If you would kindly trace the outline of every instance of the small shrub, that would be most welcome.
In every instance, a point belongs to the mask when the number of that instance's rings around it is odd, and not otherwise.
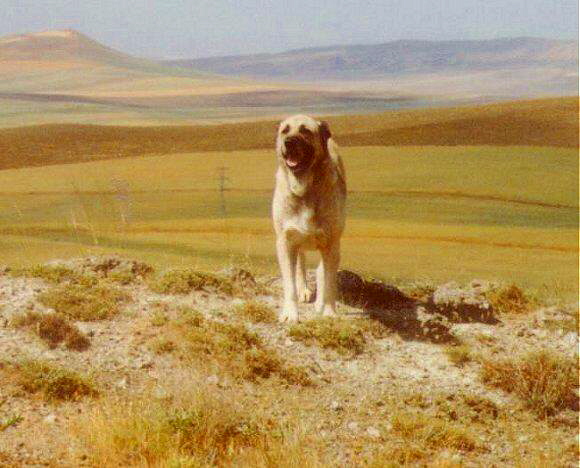
[[[488,299],[492,306],[497,312],[504,313],[512,313],[517,314],[524,313],[530,310],[532,303],[531,299],[516,285],[512,284],[512,285],[494,290],[487,294]]]
[[[54,313],[44,314],[33,312],[28,312],[12,319],[12,325],[18,327],[31,327],[39,337],[47,343],[50,348],[54,348],[64,341],[66,348],[78,351],[85,351],[90,345],[90,341],[75,325],[70,323],[64,316]]]
[[[155,292],[162,294],[188,294],[194,291],[205,290],[209,290],[226,294],[233,295],[234,291],[234,284],[230,279],[217,275],[197,271],[189,269],[171,270],[162,273],[152,280],[149,284],[150,289]]]
[[[252,300],[243,303],[234,307],[234,313],[243,318],[255,323],[273,323],[277,321],[277,313],[269,306],[262,302]]]
[[[450,345],[445,348],[445,352],[450,361],[455,365],[460,367],[471,361],[472,361],[471,349],[466,345],[460,345],[456,346]]]
[[[77,400],[83,397],[88,396],[93,397],[98,395],[96,388],[90,379],[73,371],[44,362],[35,360],[29,360],[16,364],[17,382],[24,390],[33,393],[41,392],[47,400]]]
[[[321,318],[294,325],[290,328],[288,334],[295,339],[306,342],[307,344],[318,343],[322,348],[329,349],[333,349],[342,354],[358,355],[365,349],[366,341],[363,331],[359,325],[352,321],[343,319],[339,319]]]
[[[578,385],[577,360],[550,352],[542,351],[531,353],[522,357],[499,360],[482,360],[481,376],[484,383],[490,386],[515,394],[522,399],[525,405],[542,417],[550,416],[565,408],[577,409],[578,401],[576,390]]]
[[[119,313],[120,305],[128,300],[129,296],[125,293],[115,288],[101,285],[93,286],[76,284],[72,285],[64,285],[53,288],[39,295],[38,299],[42,304],[55,310],[56,312],[75,320],[92,321],[107,319],[112,317]]]

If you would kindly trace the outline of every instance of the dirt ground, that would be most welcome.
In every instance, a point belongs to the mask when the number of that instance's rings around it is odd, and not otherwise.
[[[53,312],[37,298],[55,286],[44,279],[5,271],[0,274],[0,466],[96,466],[91,449],[78,435],[78,425],[89,412],[110,401],[124,402],[147,395],[163,397],[175,385],[193,387],[200,385],[257,403],[272,401],[278,412],[301,419],[309,444],[303,450],[317,450],[322,466],[553,466],[577,466],[578,428],[577,405],[540,418],[521,397],[486,384],[482,376],[482,360],[511,358],[542,350],[564,358],[577,358],[578,329],[557,326],[569,316],[561,305],[541,305],[519,314],[495,313],[493,321],[433,311],[424,297],[393,309],[394,300],[382,304],[380,294],[399,294],[383,288],[369,313],[369,301],[346,300],[338,305],[338,313],[349,323],[364,324],[365,347],[355,352],[326,348],[314,340],[304,341],[291,334],[289,324],[242,322],[290,365],[305,368],[312,385],[288,385],[271,378],[243,379],[227,371],[225,363],[192,364],[173,352],[158,352],[153,345],[178,318],[182,306],[194,308],[208,318],[226,323],[233,319],[230,311],[252,299],[280,312],[280,285],[276,278],[257,278],[257,282],[266,287],[255,293],[230,295],[207,287],[184,294],[154,293],[148,282],[139,278],[116,286],[130,296],[115,317],[96,321],[75,321],[76,326],[91,342],[85,351],[68,350],[62,343],[51,349],[31,327],[14,327],[15,318],[30,311],[45,314]],[[24,359],[45,362],[91,376],[100,395],[59,402],[23,388],[10,367]],[[411,415],[462,430],[474,441],[471,445],[433,443],[423,434],[401,431],[401,419]],[[302,304],[302,321],[315,318],[312,304]],[[466,351],[459,359],[453,359],[453,348]],[[432,333],[435,320],[439,332]]]

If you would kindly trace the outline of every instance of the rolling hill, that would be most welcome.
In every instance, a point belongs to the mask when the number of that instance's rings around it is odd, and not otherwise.
[[[494,145],[542,146],[578,148],[578,98],[556,98],[540,100],[511,102],[468,107],[396,111],[371,115],[328,117],[335,137],[341,146]],[[222,151],[272,149],[277,121],[269,120],[216,125],[139,127],[84,125],[45,125],[0,129],[0,169],[70,163],[148,155],[167,155],[198,151]]]
[[[161,68],[157,63],[150,61],[133,57],[105,46],[74,30],[52,30],[40,32],[9,36],[0,39],[0,61],[2,68],[7,68],[11,65],[23,67],[29,69],[57,66],[66,67],[74,67],[96,65],[107,65],[129,69],[142,67],[153,70]]]
[[[108,121],[131,119],[159,122],[165,120],[186,122],[193,117],[198,120],[204,115],[232,117],[232,108],[239,108],[242,116],[257,113],[243,109],[259,109],[258,114],[278,114],[283,106],[314,106],[320,109],[352,105],[359,108],[368,105],[369,101],[377,102],[380,109],[383,102],[392,103],[392,94],[367,96],[367,92],[334,90],[322,91],[317,87],[273,83],[269,80],[259,80],[236,77],[228,77],[176,67],[151,60],[134,57],[105,46],[74,30],[54,30],[0,38],[0,97],[10,121],[15,121],[15,115],[20,115],[22,121],[30,117],[36,124],[39,115],[45,115],[47,123],[55,120],[51,115],[57,114],[65,121],[69,121],[71,111],[83,120],[91,120],[90,114],[106,115]],[[33,107],[34,111],[25,115],[25,111]],[[204,108],[204,113],[193,112]]]

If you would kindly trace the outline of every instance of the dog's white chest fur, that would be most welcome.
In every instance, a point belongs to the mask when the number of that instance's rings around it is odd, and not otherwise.
[[[314,249],[319,248],[324,242],[324,233],[316,223],[315,218],[314,210],[308,207],[304,207],[292,216],[287,217],[284,221],[284,230],[288,239],[295,243],[307,248]]]

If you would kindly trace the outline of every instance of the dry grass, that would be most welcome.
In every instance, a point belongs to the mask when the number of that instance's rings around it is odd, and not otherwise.
[[[329,318],[323,318],[309,321],[291,326],[288,332],[289,336],[297,340],[302,341],[308,344],[316,344],[325,349],[332,349],[343,355],[357,355],[364,351],[367,341],[362,326],[354,320]]]
[[[94,397],[99,394],[92,380],[87,377],[73,371],[39,360],[26,360],[11,365],[11,371],[15,376],[17,384],[26,391],[30,393],[41,393],[46,400],[51,401],[56,401],[77,400],[83,397]]]
[[[541,418],[553,415],[566,408],[578,409],[578,398],[576,394],[578,383],[577,359],[571,358],[545,351],[537,351],[521,357],[509,358],[501,360],[494,360],[484,359],[482,363],[481,376],[484,383],[516,395],[524,402],[525,406],[536,412]]]
[[[471,349],[466,345],[450,345],[445,348],[445,353],[451,362],[457,366],[462,366],[467,363],[472,361],[472,356]]]
[[[16,327],[24,327],[31,328],[40,338],[46,342],[51,349],[56,347],[63,341],[67,349],[82,351],[86,350],[90,345],[90,341],[75,325],[71,323],[63,315],[51,313],[49,314],[44,314],[32,312],[28,312],[22,315],[14,317],[11,321],[11,324]]]
[[[315,455],[309,451],[298,425],[273,416],[237,394],[227,394],[196,382],[188,390],[182,389],[163,400],[147,397],[127,403],[111,401],[82,417],[73,428],[91,464],[97,466],[146,466],[169,467],[228,466],[317,466]]]
[[[153,340],[150,344],[150,349],[158,355],[171,353],[177,349],[176,344],[171,340],[167,338],[163,337],[158,337]]]
[[[152,291],[162,294],[188,294],[194,291],[206,290],[231,295],[234,293],[235,289],[233,282],[227,278],[218,275],[187,269],[171,270],[163,272],[149,282],[149,285]]]
[[[10,273],[14,276],[23,276],[43,279],[45,281],[52,284],[57,284],[65,281],[74,282],[79,282],[80,276],[72,270],[66,267],[57,265],[53,266],[49,265],[38,265],[33,267],[15,270]]]
[[[289,365],[283,361],[275,351],[271,349],[261,349],[253,348],[244,353],[245,362],[244,377],[249,380],[266,379],[274,376],[278,376],[284,381],[293,385],[310,386],[312,382],[306,370],[302,367]]]
[[[520,288],[514,284],[494,290],[487,294],[487,297],[494,310],[500,313],[522,314],[529,311],[533,305],[532,299]]]
[[[468,452],[476,450],[479,445],[474,436],[464,427],[460,425],[451,423],[438,418],[423,414],[407,413],[397,413],[391,420],[392,427],[394,433],[409,441],[421,447],[440,450],[448,449]]]
[[[119,313],[121,305],[129,299],[128,295],[122,291],[113,287],[105,285],[66,284],[68,285],[57,286],[38,295],[38,299],[42,304],[53,309],[58,313],[75,320],[88,321],[92,321],[108,319]]]
[[[277,320],[277,315],[273,308],[266,304],[266,303],[254,300],[250,300],[238,305],[233,308],[233,313],[243,319],[248,320],[254,323],[275,323]]]
[[[275,349],[266,345],[261,337],[257,333],[250,331],[243,323],[226,323],[206,318],[203,314],[198,311],[190,309],[181,309],[179,319],[172,321],[166,326],[162,335],[157,337],[151,346],[154,351],[159,354],[175,352],[182,361],[206,364],[211,363],[219,369],[236,377],[252,381],[276,377],[289,384],[308,385],[312,383],[307,371],[302,367],[292,365],[281,358]]]

